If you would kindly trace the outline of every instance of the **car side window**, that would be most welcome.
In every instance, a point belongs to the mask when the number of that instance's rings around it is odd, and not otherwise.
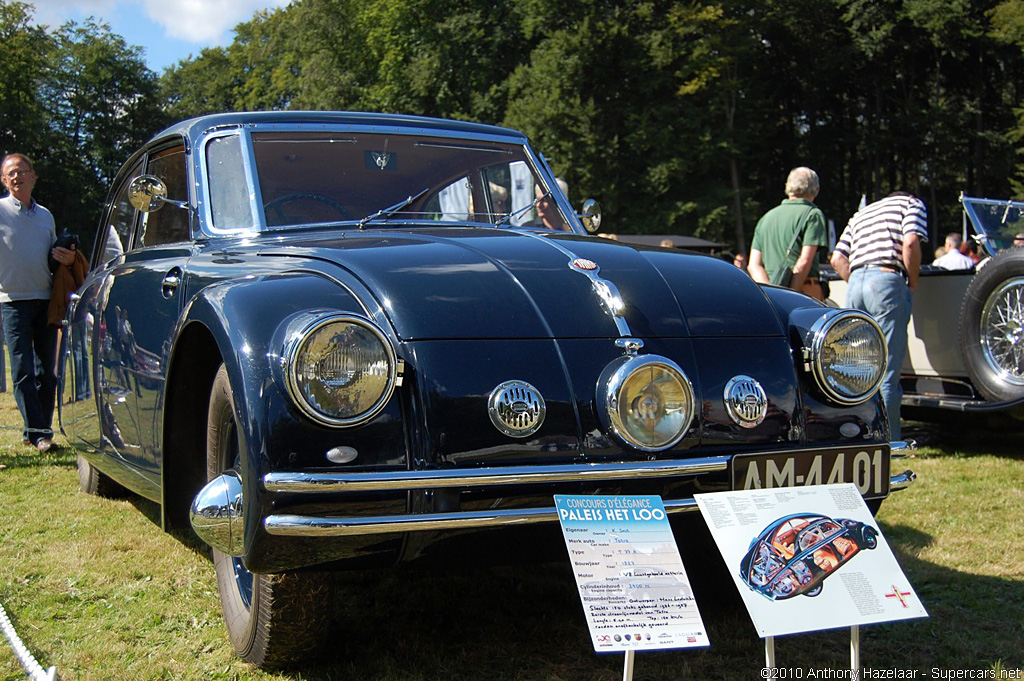
[[[130,181],[141,174],[142,164],[141,159],[125,176],[112,202],[107,216],[106,227],[97,237],[105,240],[96,251],[99,254],[97,264],[106,262],[124,253],[130,245],[131,236],[135,226],[137,212],[128,199]]]
[[[190,238],[189,211],[166,202],[161,208],[146,214],[143,219],[143,227],[137,247],[158,245],[186,241]],[[167,199],[188,203],[188,192],[186,162],[186,155],[183,146],[175,146],[150,155],[146,173],[156,176],[166,184],[168,194]]]

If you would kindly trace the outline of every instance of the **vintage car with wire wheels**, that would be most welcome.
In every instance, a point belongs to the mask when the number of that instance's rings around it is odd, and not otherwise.
[[[821,593],[824,580],[864,549],[875,549],[878,543],[878,532],[876,528],[858,521],[811,514],[796,514],[781,518],[772,523],[753,540],[740,565],[740,578],[753,590],[771,600],[782,600],[801,595],[813,597]]]
[[[965,236],[975,243],[983,258],[969,270],[949,270],[930,265],[923,265],[914,297],[908,337],[908,349],[901,368],[904,410],[920,415],[938,409],[972,412],[1003,412],[1024,419],[1024,248],[1014,246],[1014,235],[1024,234],[1024,202],[985,199],[961,196],[965,220]],[[846,283],[833,280],[830,284],[830,301],[841,308],[845,303]]]
[[[62,429],[79,453],[80,486],[97,495],[128,490],[159,503],[164,528],[191,528],[212,550],[229,637],[240,657],[268,669],[304,662],[326,639],[336,572],[416,561],[539,559],[542,545],[564,553],[553,494],[659,494],[673,517],[695,509],[694,492],[852,482],[873,505],[912,481],[911,471],[891,475],[891,457],[906,445],[891,442],[877,390],[885,358],[884,340],[874,322],[861,312],[829,308],[790,290],[763,290],[736,268],[716,258],[682,251],[624,244],[592,236],[601,217],[594,201],[575,213],[544,159],[520,132],[494,126],[409,116],[334,112],[263,112],[210,115],[170,126],[131,156],[113,181],[91,257],[91,271],[69,305],[62,355]]]

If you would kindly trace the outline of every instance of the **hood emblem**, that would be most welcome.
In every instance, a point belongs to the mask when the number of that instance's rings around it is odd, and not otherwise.
[[[538,390],[527,382],[511,380],[500,384],[492,390],[488,402],[488,412],[492,423],[500,432],[511,437],[523,438],[534,434],[543,423],[546,413],[545,401]]]
[[[760,424],[766,416],[768,401],[765,391],[758,381],[748,376],[742,375],[737,375],[728,382],[724,391],[724,399],[727,411],[731,419],[740,426],[746,428],[752,428]]]
[[[598,265],[594,261],[584,258],[577,258],[572,261],[571,265],[573,268],[585,271],[593,271],[598,269]]]

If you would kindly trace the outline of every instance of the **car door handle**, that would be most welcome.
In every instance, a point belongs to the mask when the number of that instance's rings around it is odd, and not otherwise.
[[[162,283],[162,293],[165,298],[171,298],[174,294],[181,283],[182,270],[178,267],[174,267],[164,276]]]

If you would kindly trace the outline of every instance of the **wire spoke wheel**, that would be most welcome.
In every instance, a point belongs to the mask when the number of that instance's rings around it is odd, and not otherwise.
[[[991,293],[983,307],[980,322],[981,341],[985,358],[1002,379],[1016,385],[1024,385],[1024,277],[1017,277],[1005,282]]]

